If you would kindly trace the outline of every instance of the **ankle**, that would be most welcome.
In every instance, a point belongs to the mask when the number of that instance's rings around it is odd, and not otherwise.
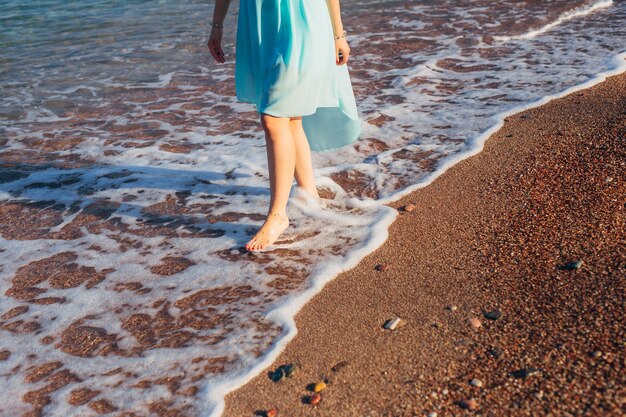
[[[268,218],[286,218],[287,216],[286,212],[280,212],[277,211],[273,212],[268,212],[267,217]]]
[[[315,186],[306,188],[302,186],[298,185],[298,186],[302,191],[306,192],[311,195],[315,197],[319,198],[319,195],[316,187]]]

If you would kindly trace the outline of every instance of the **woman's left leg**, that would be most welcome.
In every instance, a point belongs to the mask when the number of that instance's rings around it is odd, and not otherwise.
[[[295,178],[299,187],[309,193],[314,197],[319,198],[315,183],[310,148],[302,123],[302,116],[298,117],[292,117],[289,123],[294,141],[296,158],[295,165]]]

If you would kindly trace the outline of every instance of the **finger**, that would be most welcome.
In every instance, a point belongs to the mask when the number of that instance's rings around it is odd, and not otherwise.
[[[335,47],[335,56],[336,64],[339,64],[340,60],[339,55],[339,48]]]
[[[209,41],[209,44],[208,44],[210,52],[213,57],[217,62],[222,63],[224,62],[223,52],[220,46],[218,45],[217,45],[215,41]]]
[[[344,58],[344,63],[347,63],[350,55],[350,50],[348,49],[349,50],[345,51],[343,56]]]
[[[211,54],[216,61],[218,61],[218,57],[215,50],[214,51],[214,47],[211,43],[209,46],[209,50]]]
[[[213,54],[213,59],[214,59],[218,62],[220,62],[220,58],[216,50],[215,52],[215,48],[212,44],[210,49],[211,53],[212,56]]]

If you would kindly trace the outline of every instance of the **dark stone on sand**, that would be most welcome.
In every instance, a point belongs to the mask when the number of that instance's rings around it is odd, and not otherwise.
[[[349,362],[345,361],[341,361],[337,363],[331,368],[332,371],[336,373],[337,372],[349,365]]]
[[[500,358],[503,354],[503,353],[502,349],[495,347],[491,347],[493,348],[489,348],[488,351],[492,356],[496,358]]]
[[[511,374],[514,378],[521,379],[523,379],[541,372],[539,369],[531,367],[526,367],[528,368],[524,368],[513,371]]]
[[[292,377],[295,372],[297,368],[297,363],[291,363],[285,364],[280,366],[273,371],[271,371],[267,374],[272,381],[277,382],[286,377]]]
[[[560,269],[565,270],[575,270],[580,269],[581,265],[582,267],[583,261],[581,260],[575,260],[577,261],[572,261],[565,264],[560,267]]]
[[[497,309],[495,309],[491,311],[486,311],[483,313],[484,317],[490,320],[496,320],[500,318],[501,316],[501,312]]]
[[[278,368],[272,372],[271,371],[269,376],[270,378],[273,382],[279,382],[284,376],[285,378],[285,372],[283,368],[281,367]]]
[[[292,377],[295,372],[297,368],[297,365],[294,363],[289,363],[291,364],[283,365],[282,368],[284,370],[285,376],[289,378]]]
[[[389,267],[389,265],[387,264],[378,264],[375,266],[375,270],[382,272],[386,271]]]

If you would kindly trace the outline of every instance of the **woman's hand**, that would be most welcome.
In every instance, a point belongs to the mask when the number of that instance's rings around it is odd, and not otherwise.
[[[221,46],[222,34],[222,28],[220,27],[213,26],[210,35],[207,45],[213,58],[219,63],[225,63],[225,58],[224,53]]]
[[[348,60],[350,53],[350,49],[347,42],[346,37],[341,37],[343,38],[335,39],[335,44],[336,64],[339,65],[346,64]],[[341,57],[340,55],[341,52]]]

